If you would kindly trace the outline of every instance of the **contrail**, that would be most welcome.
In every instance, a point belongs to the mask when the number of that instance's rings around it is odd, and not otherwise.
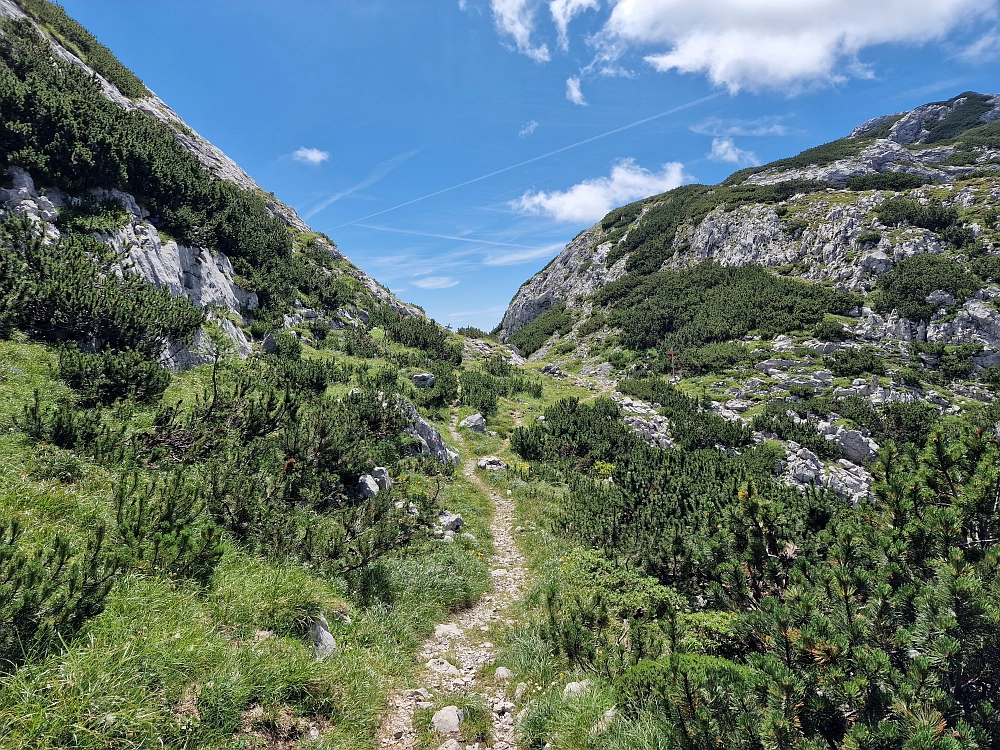
[[[443,194],[493,177],[613,135],[670,115],[689,108],[723,96],[725,92],[713,94],[618,128],[589,138],[513,165],[495,171],[490,173],[400,204],[395,206],[349,222],[333,227],[330,231],[358,223]]]
[[[375,184],[401,165],[406,160],[419,153],[420,149],[414,150],[397,156],[380,164],[371,175],[361,182],[349,188],[334,194],[306,213],[304,218],[308,220],[335,202],[356,192]]]
[[[352,224],[364,228],[379,231],[433,238],[458,241],[470,244],[477,244],[501,247],[534,250],[533,246],[493,241],[467,236],[466,237],[440,234],[400,229],[382,226],[362,224],[353,221]]]

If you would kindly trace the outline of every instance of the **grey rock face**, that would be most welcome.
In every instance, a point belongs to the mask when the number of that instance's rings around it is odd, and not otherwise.
[[[854,463],[860,463],[874,458],[878,453],[879,445],[856,430],[845,430],[841,429],[836,434],[835,438],[845,458]]]
[[[459,427],[465,427],[479,433],[485,432],[486,426],[486,421],[482,414],[476,413],[466,418],[459,423]]]
[[[926,298],[926,303],[934,306],[940,308],[950,307],[954,305],[956,301],[954,297],[949,293],[943,290],[934,290]]]
[[[312,623],[310,627],[310,635],[313,645],[313,653],[316,658],[322,659],[334,654],[338,646],[330,631],[328,622],[324,615],[320,614]]]

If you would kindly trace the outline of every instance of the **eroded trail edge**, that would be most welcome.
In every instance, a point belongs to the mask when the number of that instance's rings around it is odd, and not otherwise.
[[[494,552],[490,565],[493,587],[479,602],[437,626],[434,636],[424,643],[419,659],[424,666],[420,678],[422,688],[397,692],[390,696],[389,711],[380,728],[378,738],[380,747],[409,750],[415,746],[417,735],[413,719],[417,708],[430,708],[433,700],[447,694],[463,694],[482,697],[490,713],[492,725],[492,742],[466,742],[462,731],[439,734],[439,746],[448,750],[514,750],[517,746],[515,734],[516,722],[510,695],[514,688],[501,677],[485,679],[480,672],[495,661],[496,647],[490,640],[500,629],[513,624],[512,607],[522,596],[528,578],[523,557],[518,550],[514,538],[514,502],[487,485],[477,473],[477,458],[471,457],[464,462],[462,470],[464,475],[490,497],[494,507],[491,529],[494,545]],[[452,421],[451,435],[456,444],[464,443]]]

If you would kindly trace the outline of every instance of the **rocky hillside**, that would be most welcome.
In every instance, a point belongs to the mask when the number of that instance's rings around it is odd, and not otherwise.
[[[521,286],[498,329],[501,338],[534,360],[547,362],[562,376],[593,383],[614,394],[633,428],[655,445],[674,445],[680,437],[662,376],[729,423],[749,427],[756,441],[781,440],[787,452],[786,479],[799,485],[816,481],[852,498],[866,495],[872,481],[863,465],[874,458],[880,442],[905,438],[890,424],[972,413],[993,399],[1000,373],[1000,96],[965,93],[953,99],[866,122],[846,138],[775,163],[738,172],[718,186],[690,185],[618,209],[577,237],[545,269]]]
[[[160,148],[160,162],[181,161],[171,147],[195,158],[191,163],[181,163],[179,171],[204,173],[195,177],[205,183],[228,183],[240,190],[228,204],[243,203],[241,208],[257,215],[245,223],[260,225],[268,216],[281,223],[266,229],[273,234],[260,242],[250,227],[229,241],[214,242],[203,226],[187,226],[175,216],[193,211],[201,214],[194,224],[216,223],[215,212],[231,214],[230,208],[218,206],[171,205],[158,192],[179,191],[176,184],[149,185],[127,174],[128,164],[118,174],[75,171],[59,165],[64,154],[47,153],[38,159],[17,136],[16,122],[7,124],[2,144],[8,172],[0,193],[0,220],[19,214],[40,226],[51,242],[67,232],[66,213],[84,210],[96,215],[113,205],[114,221],[93,222],[98,237],[116,250],[122,267],[212,313],[240,353],[247,355],[268,329],[319,320],[339,328],[356,317],[358,311],[384,305],[405,316],[422,315],[419,309],[405,304],[355,266],[325,236],[313,233],[295,212],[261,187],[223,152],[194,131],[88,33],[59,8],[43,0],[0,0],[0,17],[21,35],[29,28],[45,46],[33,50],[38,55],[49,55],[60,70],[46,82],[55,89],[71,82],[81,88],[73,93],[80,112],[99,111],[101,120],[117,124],[85,134],[95,141],[121,137],[122,133],[153,132],[158,142],[136,150]],[[287,282],[277,295],[260,276],[264,266],[284,265],[279,256],[290,256],[291,266],[303,255],[328,278],[341,281],[338,294],[322,295],[319,289],[295,288]],[[199,361],[188,346],[176,346],[165,352],[165,362],[176,368]],[[29,66],[9,68],[27,90],[39,83]],[[15,107],[15,117],[36,126],[48,113]],[[85,78],[96,82],[103,104],[80,84]],[[103,143],[82,143],[99,162]],[[39,128],[51,138],[60,126],[52,121]],[[245,246],[256,242],[265,246],[253,258]],[[152,165],[147,179],[155,182],[158,165]],[[7,55],[16,55],[17,44],[7,44]],[[267,320],[251,331],[253,323],[263,317]]]

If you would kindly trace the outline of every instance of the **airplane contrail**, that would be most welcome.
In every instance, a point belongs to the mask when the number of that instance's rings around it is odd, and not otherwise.
[[[487,174],[400,204],[352,221],[335,226],[330,231],[358,223],[443,194],[487,179],[607,137],[625,131],[717,98],[723,96],[725,92],[713,94],[615,129],[589,138]]]

